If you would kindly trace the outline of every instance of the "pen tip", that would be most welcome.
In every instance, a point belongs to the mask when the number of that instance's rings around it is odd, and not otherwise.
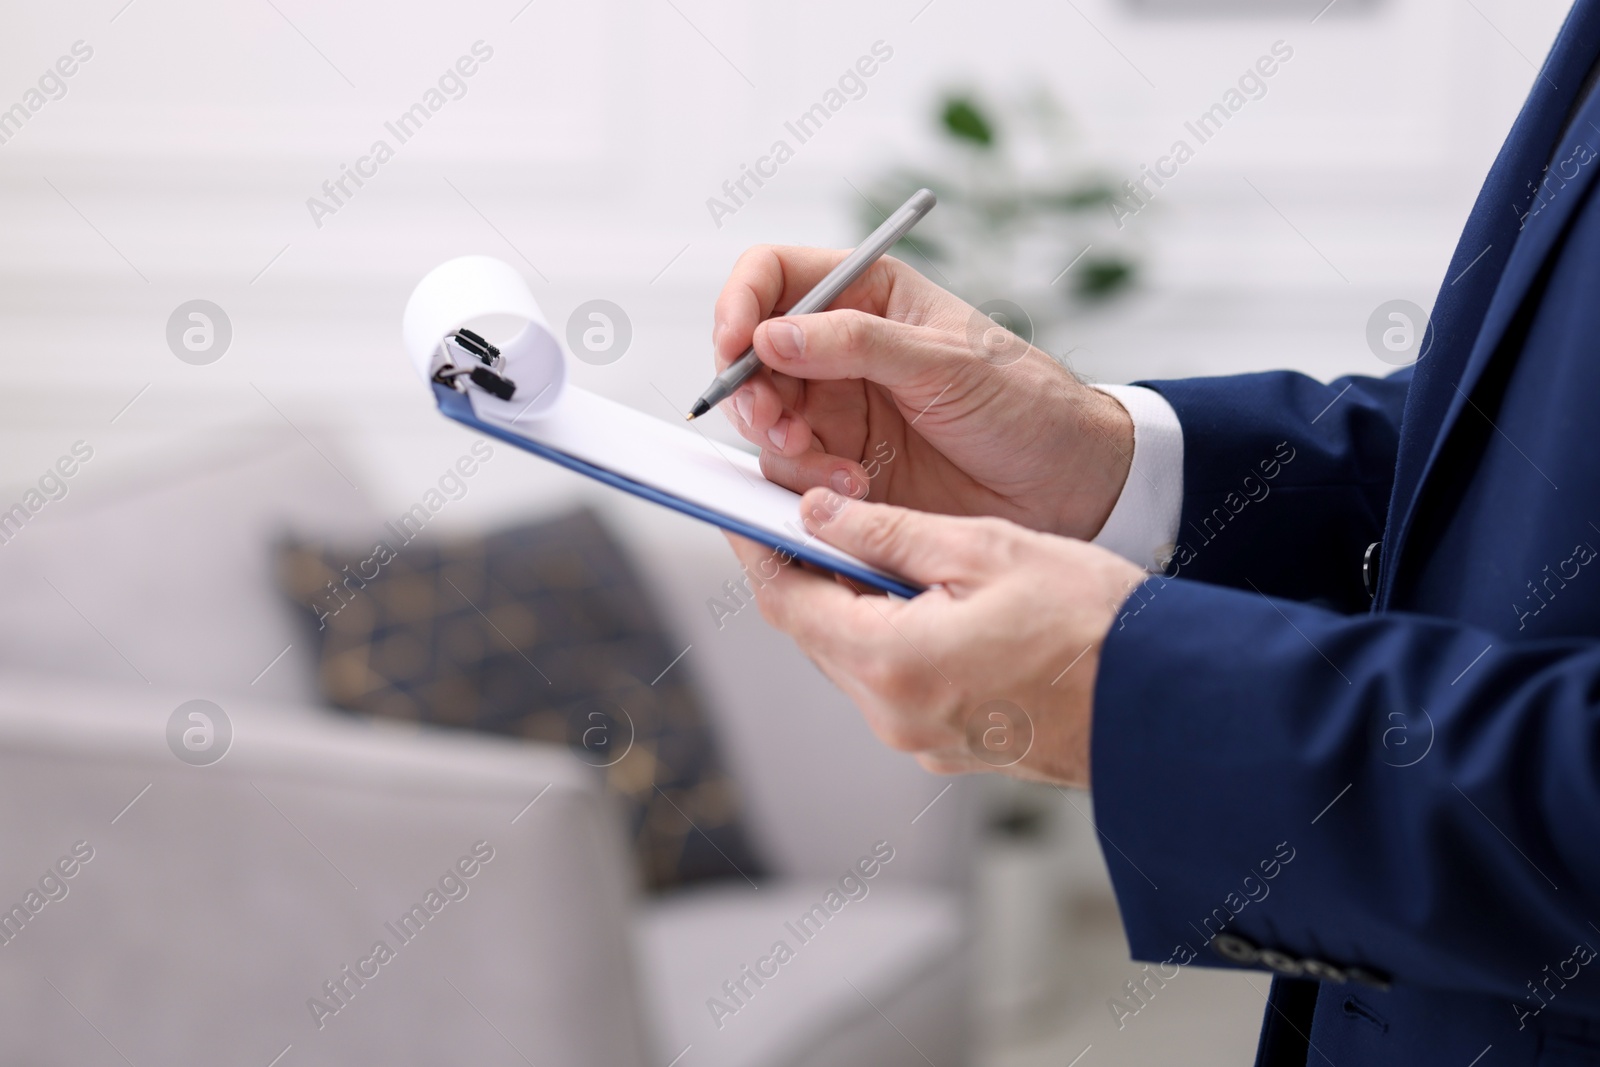
[[[710,406],[703,398],[696,401],[689,413],[686,416],[686,421],[692,421],[710,410]]]

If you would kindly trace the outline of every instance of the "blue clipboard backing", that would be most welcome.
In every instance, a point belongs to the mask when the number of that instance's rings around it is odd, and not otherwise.
[[[880,591],[906,598],[916,597],[922,588],[820,552],[805,543],[780,536],[730,517],[698,504],[620,475],[480,419],[474,411],[468,395],[438,383],[431,383],[439,409],[447,418],[577,473],[791,555],[800,560]]]

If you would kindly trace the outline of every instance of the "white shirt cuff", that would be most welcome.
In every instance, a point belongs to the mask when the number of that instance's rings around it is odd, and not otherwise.
[[[1116,399],[1130,415],[1134,429],[1134,444],[1130,472],[1117,503],[1094,542],[1151,571],[1163,571],[1172,557],[1181,516],[1183,493],[1183,436],[1178,416],[1170,404],[1158,392],[1144,387],[1124,385],[1098,385],[1094,387]]]

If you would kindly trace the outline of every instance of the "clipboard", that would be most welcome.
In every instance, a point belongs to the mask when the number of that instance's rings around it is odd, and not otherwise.
[[[472,256],[449,261],[428,274],[414,290],[406,308],[402,333],[414,365],[428,382],[441,413],[457,423],[601,483],[768,546],[779,553],[774,564],[785,562],[785,555],[845,577],[853,583],[904,598],[914,597],[924,588],[871,566],[817,539],[801,525],[800,496],[763,478],[754,455],[713,441],[696,428],[663,420],[567,383],[567,359],[518,272],[492,257]],[[468,326],[496,322],[508,336],[494,342]]]

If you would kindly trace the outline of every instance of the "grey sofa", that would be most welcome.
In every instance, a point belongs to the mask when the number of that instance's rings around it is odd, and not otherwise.
[[[774,878],[647,898],[637,893],[616,816],[588,769],[557,748],[355,720],[317,706],[308,649],[270,583],[268,543],[282,529],[362,539],[381,522],[377,509],[302,437],[286,431],[171,452],[168,458],[85,479],[0,548],[0,910],[0,1058],[9,1063],[268,1064],[477,1062],[656,1067],[675,1065],[960,1064],[967,1058],[967,919],[962,875],[974,808],[965,783],[940,782],[874,742],[852,708],[750,610],[718,629],[703,604],[736,572],[717,536],[626,502],[603,502],[671,625],[693,649],[683,661],[705,693]],[[177,757],[167,724],[177,706],[198,697],[222,707],[233,736],[224,758],[200,767]]]

